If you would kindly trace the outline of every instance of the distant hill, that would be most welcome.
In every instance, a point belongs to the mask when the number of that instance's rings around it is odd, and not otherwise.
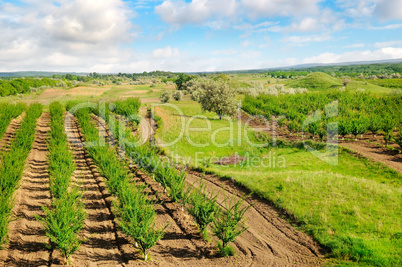
[[[364,65],[378,64],[397,63],[402,63],[402,59],[390,59],[388,60],[365,61],[348,62],[334,63],[312,63],[302,64],[284,67],[276,68],[268,68],[265,70],[274,69],[304,69],[317,67],[342,66]]]
[[[86,73],[66,72],[51,72],[33,71],[20,71],[16,72],[0,72],[0,77],[49,77],[55,75],[53,74],[61,75],[70,74],[78,76],[84,76],[89,74],[90,73]]]
[[[340,80],[333,77],[324,73],[319,72],[315,72],[310,74],[305,77],[300,78],[296,80],[291,81],[285,85],[289,87],[296,88],[300,87],[302,88],[306,88],[312,90],[322,90],[338,88],[342,86],[342,84]]]

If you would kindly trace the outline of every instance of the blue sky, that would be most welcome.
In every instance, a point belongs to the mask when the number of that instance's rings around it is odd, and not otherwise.
[[[214,71],[276,67],[307,63],[329,63],[402,58],[402,0],[339,0],[331,1],[309,0],[194,0],[190,1],[174,0],[139,0],[133,1],[111,0],[30,0],[8,1],[0,0],[0,71],[40,70],[44,71],[123,72],[139,72],[156,70],[177,71]]]

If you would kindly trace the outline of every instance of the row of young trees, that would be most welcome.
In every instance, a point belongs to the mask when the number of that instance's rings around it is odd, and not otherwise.
[[[273,96],[261,95],[256,97],[246,96],[243,105],[243,109],[247,112],[253,115],[261,115],[270,120],[275,116],[285,115],[285,119],[279,121],[279,125],[286,124],[290,132],[297,133],[303,130],[306,132],[323,137],[327,134],[327,126],[337,122],[339,134],[343,137],[349,134],[353,134],[356,138],[359,134],[365,134],[370,132],[374,134],[384,133],[385,142],[389,142],[392,137],[393,130],[401,125],[402,121],[400,114],[402,114],[402,95],[391,95],[379,97],[371,94],[362,92],[354,93],[334,91],[332,92],[325,92],[294,95]],[[314,111],[316,118],[303,129],[303,125],[310,116],[310,120]]]
[[[234,255],[234,249],[227,245],[232,242],[242,233],[247,229],[244,224],[244,214],[250,206],[247,205],[243,206],[243,200],[236,201],[233,199],[226,199],[226,209],[220,209],[217,203],[217,194],[207,192],[206,188],[202,183],[199,188],[192,190],[186,186],[186,181],[187,174],[179,171],[167,162],[161,162],[158,150],[147,143],[141,146],[132,145],[137,143],[138,138],[132,135],[130,129],[119,129],[120,134],[116,130],[113,135],[121,137],[117,138],[120,143],[119,147],[125,150],[126,154],[130,155],[131,159],[135,161],[139,167],[143,169],[152,175],[156,181],[166,188],[168,194],[172,200],[187,208],[189,212],[193,217],[203,237],[208,241],[208,226],[212,223],[212,228],[213,232],[221,241],[218,246],[223,256]],[[110,129],[117,129],[119,128],[111,126]],[[117,112],[117,114],[122,115],[122,113]],[[121,132],[125,132],[124,136]]]
[[[128,169],[124,162],[120,161],[114,148],[110,147],[108,143],[103,146],[98,145],[85,148],[98,167],[103,176],[107,179],[107,185],[110,193],[116,198],[113,204],[115,208],[115,214],[118,219],[118,223],[123,232],[135,241],[144,255],[145,260],[147,260],[148,254],[148,250],[154,246],[164,235],[167,225],[161,229],[155,229],[155,221],[156,213],[153,206],[154,202],[144,192],[144,187],[133,183],[128,174]],[[78,120],[83,134],[87,142],[99,142],[99,133],[95,126],[91,120],[91,108],[79,109],[75,114]]]
[[[80,235],[80,232],[84,227],[85,220],[87,216],[84,209],[84,205],[82,201],[82,194],[77,187],[71,184],[71,178],[75,169],[75,164],[73,160],[73,155],[69,148],[67,137],[64,130],[64,108],[59,102],[54,102],[50,105],[51,123],[50,140],[48,144],[49,153],[48,157],[50,181],[50,191],[52,198],[51,207],[42,207],[45,217],[36,217],[45,227],[46,234],[49,238],[53,249],[59,249],[66,259],[69,266],[69,258],[79,247],[83,239]]]
[[[35,134],[37,119],[42,115],[42,105],[36,103],[30,105],[22,122],[20,127],[16,133],[16,135],[11,144],[8,151],[3,151],[0,155],[0,246],[3,246],[7,242],[8,230],[8,226],[11,219],[11,213],[13,205],[12,197],[22,176],[26,161],[27,158],[32,148],[32,145],[35,138]]]

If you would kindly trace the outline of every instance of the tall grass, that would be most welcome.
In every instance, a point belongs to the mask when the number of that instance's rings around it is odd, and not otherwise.
[[[59,102],[54,102],[50,105],[51,123],[50,141],[48,145],[49,153],[48,160],[49,164],[50,184],[50,190],[52,197],[52,203],[50,208],[42,207],[45,213],[45,217],[36,217],[42,223],[51,242],[51,246],[61,250],[66,259],[68,266],[70,255],[74,253],[79,247],[82,240],[80,236],[80,232],[84,227],[84,223],[87,215],[84,210],[84,205],[82,201],[82,195],[77,188],[70,186],[71,177],[75,169],[75,165],[73,161],[73,156],[69,148],[67,138],[64,129],[64,109]]]
[[[7,241],[8,229],[8,225],[11,219],[12,201],[12,196],[22,176],[26,160],[32,148],[32,145],[35,138],[35,134],[37,119],[42,115],[42,105],[36,103],[31,105],[27,111],[27,115],[24,118],[14,140],[12,141],[9,152],[3,152],[0,156],[0,233],[0,246],[3,246]]]

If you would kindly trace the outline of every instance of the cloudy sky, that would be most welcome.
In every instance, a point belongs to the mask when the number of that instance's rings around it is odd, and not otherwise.
[[[374,60],[402,58],[402,0],[336,0],[332,1],[316,0],[168,0],[130,0],[0,0],[0,71],[34,70],[38,71],[115,72],[139,72],[157,70],[182,71],[211,71],[275,67],[306,63],[327,63]]]

